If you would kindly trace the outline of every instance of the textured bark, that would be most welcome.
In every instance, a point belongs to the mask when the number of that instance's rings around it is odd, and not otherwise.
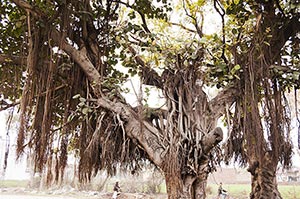
[[[167,187],[168,199],[205,199],[206,197],[206,190],[208,174],[209,174],[208,169],[208,159],[204,158],[199,167],[198,175],[197,176],[191,175],[181,175],[181,173],[176,173],[179,175],[171,175],[170,176],[168,172],[165,172],[166,185]]]
[[[206,195],[205,192],[206,182],[206,179],[202,180],[198,180],[196,177],[192,176],[184,176],[182,180],[181,175],[177,176],[170,175],[166,174],[165,176],[167,189],[168,197],[168,199],[204,199]],[[205,181],[205,183],[199,183],[197,182],[202,182]],[[201,186],[204,185],[205,185],[205,186]]]
[[[220,142],[222,141],[223,137],[223,132],[221,128],[219,127],[216,128],[212,131],[208,133],[208,134],[204,136],[202,143],[203,143],[203,150],[206,154],[207,153]]]
[[[258,162],[258,161],[252,163],[248,170],[251,174],[251,189],[250,198],[253,199],[280,199],[282,198],[278,190],[276,176],[276,172],[277,164],[274,165],[274,164],[271,160],[267,152],[262,161]]]
[[[193,199],[202,199],[206,198],[206,194],[207,180],[209,172],[208,169],[208,159],[205,159],[200,166],[199,171],[199,173],[196,179],[193,184]]]
[[[190,195],[188,191],[189,187],[187,184],[186,188],[180,176],[180,173],[177,174],[179,175],[171,175],[167,173],[165,173],[166,186],[168,195],[168,199],[186,199],[190,198]]]

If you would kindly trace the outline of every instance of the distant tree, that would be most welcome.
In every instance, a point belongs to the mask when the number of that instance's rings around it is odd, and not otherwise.
[[[118,167],[136,172],[148,161],[160,168],[165,176],[169,199],[188,198],[205,198],[205,188],[208,175],[220,159],[221,151],[217,144],[223,140],[222,129],[216,126],[219,119],[224,114],[227,118],[230,132],[226,159],[234,158],[249,166],[249,170],[252,175],[252,187],[251,198],[280,198],[277,186],[275,172],[280,160],[287,167],[290,163],[291,147],[289,137],[289,126],[288,113],[284,103],[284,91],[294,85],[299,86],[299,37],[300,26],[298,2],[264,1],[212,1],[211,6],[220,14],[223,23],[221,36],[215,35],[204,35],[202,31],[203,25],[205,1],[182,1],[182,9],[193,27],[191,29],[187,24],[171,23],[167,20],[172,4],[165,0],[154,2],[146,0],[128,1],[113,0],[109,1],[69,0],[45,1],[1,0],[0,40],[4,44],[0,47],[1,95],[1,110],[20,103],[20,127],[18,139],[18,152],[20,156],[26,146],[32,150],[35,163],[35,171],[41,172],[46,167],[55,169],[55,175],[49,172],[48,181],[61,181],[69,152],[74,152],[79,159],[79,176],[82,181],[88,180],[101,169],[105,169],[113,175]],[[140,88],[149,94],[147,86],[155,87],[161,91],[166,102],[162,108],[152,108],[147,105],[142,94],[138,94],[138,104],[134,107],[123,98],[122,93],[126,92],[121,86],[129,77],[138,75],[142,84]],[[221,91],[211,100],[205,91],[206,86],[217,86]],[[179,27],[177,34],[172,36],[170,25]],[[121,72],[123,68],[128,69],[127,73]]]

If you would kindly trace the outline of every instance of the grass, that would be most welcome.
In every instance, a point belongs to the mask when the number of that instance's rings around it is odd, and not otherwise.
[[[282,198],[287,199],[300,199],[300,184],[296,185],[279,185],[279,190],[282,196]]]
[[[240,199],[244,198],[248,198],[251,188],[250,184],[225,184],[224,183],[223,188],[228,191],[229,195],[234,198],[238,198]],[[283,199],[300,199],[300,184],[296,185],[278,185],[279,190]],[[212,198],[216,196],[217,196],[218,185],[214,184],[209,184],[208,186],[211,193],[209,193],[208,198]]]
[[[229,195],[233,198],[238,199],[248,199],[251,188],[250,184],[225,184],[224,183],[223,188],[228,191]],[[296,184],[298,185],[278,185],[279,189],[280,192],[283,199],[300,199],[300,184]],[[218,190],[219,185],[215,184],[208,184],[207,195],[208,193],[208,199],[216,198]],[[166,189],[165,184],[161,185],[161,191],[162,193],[166,193]]]
[[[19,188],[26,188],[28,186],[28,182],[30,181],[27,180],[1,180],[0,183],[0,188],[8,188],[6,187],[14,188],[18,187]]]
[[[231,197],[238,198],[248,197],[251,189],[250,185],[246,184],[224,184],[223,187],[229,194]],[[208,187],[209,187],[208,190],[210,190],[209,197],[207,198],[210,198],[214,196],[215,196],[219,195],[217,194],[219,185],[215,184],[209,184]]]

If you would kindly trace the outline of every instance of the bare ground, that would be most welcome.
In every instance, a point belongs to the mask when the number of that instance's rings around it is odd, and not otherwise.
[[[0,198],[3,199],[111,199],[112,197],[112,193],[104,193],[92,191],[89,192],[85,191],[75,191],[71,190],[63,191],[47,191],[43,192],[43,191],[40,192],[18,188],[0,188]],[[165,199],[168,197],[164,194],[150,195],[146,194],[138,193],[121,193],[121,194],[118,199]]]

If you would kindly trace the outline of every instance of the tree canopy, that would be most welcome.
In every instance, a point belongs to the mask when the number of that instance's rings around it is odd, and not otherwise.
[[[221,159],[221,153],[225,154],[225,161],[232,159],[248,166],[252,177],[252,189],[251,198],[280,197],[274,179],[279,161],[286,166],[290,166],[292,147],[289,134],[291,116],[285,95],[286,91],[299,88],[300,30],[300,7],[298,1],[263,0],[259,1],[220,0],[206,1],[185,0],[178,2],[163,0],[138,0],[132,1],[110,0],[103,1],[91,0],[29,0],[1,0],[0,46],[0,88],[1,110],[20,104],[20,127],[18,137],[17,149],[19,156],[28,147],[32,152],[35,163],[35,171],[41,172],[48,167],[48,182],[61,181],[69,152],[80,158],[79,169],[80,180],[87,180],[100,169],[105,169],[113,175],[118,167],[129,170],[133,173],[149,162],[161,169],[165,174],[169,198],[205,198],[205,188],[207,176]],[[132,76],[137,76],[141,83],[136,95],[138,103],[134,106],[124,98],[123,94],[129,91],[122,86]],[[213,12],[220,20],[220,32],[205,35],[206,12]],[[148,107],[147,100],[153,87],[160,91],[165,101],[164,105],[158,108]],[[223,133],[217,122],[223,115],[230,134],[223,151],[219,144],[223,138]],[[211,98],[207,93],[207,87],[219,88],[217,95]]]

